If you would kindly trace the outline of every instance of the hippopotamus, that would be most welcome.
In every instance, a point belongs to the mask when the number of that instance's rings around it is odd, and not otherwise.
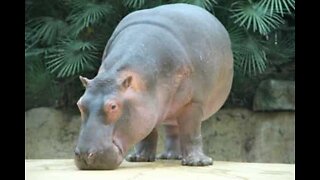
[[[123,160],[134,162],[150,162],[156,159],[180,159],[182,165],[191,166],[205,166],[213,164],[213,159],[204,154],[201,133],[201,123],[219,110],[225,102],[231,89],[233,77],[233,56],[229,34],[219,20],[206,10],[197,6],[185,4],[169,4],[147,9],[134,11],[123,18],[116,27],[108,41],[103,53],[101,65],[95,77],[91,79],[80,76],[80,80],[85,88],[85,92],[77,102],[81,115],[82,122],[78,141],[75,150],[75,164],[80,169],[100,169],[109,170],[118,168]],[[165,152],[156,156],[157,136],[157,129],[160,125],[164,126],[165,138]],[[133,146],[135,151],[131,154],[127,155]]]

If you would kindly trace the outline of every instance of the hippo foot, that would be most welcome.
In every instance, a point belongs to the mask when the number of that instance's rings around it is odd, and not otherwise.
[[[155,155],[149,155],[141,154],[133,153],[135,154],[131,154],[126,157],[126,160],[130,162],[151,162],[155,161]]]
[[[157,159],[166,159],[170,160],[168,159],[178,160],[182,159],[182,157],[180,153],[173,151],[167,151],[157,156]]]
[[[182,165],[189,166],[205,166],[212,165],[213,163],[213,162],[212,158],[209,157],[203,154],[202,155],[196,154],[198,155],[188,155],[188,156],[183,158],[182,161]]]

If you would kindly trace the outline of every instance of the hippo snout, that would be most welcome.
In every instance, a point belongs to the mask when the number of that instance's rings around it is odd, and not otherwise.
[[[76,147],[74,151],[75,155],[75,163],[77,167],[81,170],[109,170],[116,169],[120,165],[123,160],[123,158],[119,151],[118,149],[117,151],[117,147],[111,146],[111,147],[101,150],[92,149],[85,151],[82,149],[78,147]]]

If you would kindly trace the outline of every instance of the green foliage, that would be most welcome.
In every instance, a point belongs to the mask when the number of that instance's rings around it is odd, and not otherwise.
[[[38,17],[40,18],[35,18],[28,22],[27,26],[32,29],[28,32],[30,34],[28,38],[36,42],[45,43],[43,44],[51,45],[56,41],[58,37],[62,35],[67,27],[67,23],[62,20],[51,17]]]
[[[176,2],[183,3],[184,3],[196,5],[200,7],[204,8],[210,11],[211,10],[212,10],[214,4],[216,4],[218,3],[214,0],[179,0]]]
[[[73,34],[76,36],[84,29],[90,27],[95,24],[102,21],[105,17],[106,15],[112,11],[112,9],[110,5],[106,3],[98,3],[100,4],[93,3],[89,3],[85,1],[80,1],[76,0],[78,1],[72,1],[71,6],[73,9],[71,14],[65,19],[70,22]]]
[[[25,107],[26,109],[38,106],[44,106],[48,104],[55,104],[56,100],[59,99],[60,95],[61,95],[58,87],[55,81],[53,76],[47,71],[45,65],[41,60],[39,57],[35,56],[32,60],[28,59],[26,63],[25,86],[25,92],[26,96]]]
[[[269,38],[270,39],[266,41],[266,52],[268,55],[269,62],[273,64],[282,64],[291,61],[291,58],[294,58],[295,54],[295,31],[289,30],[291,31],[281,31],[276,33],[270,34]]]
[[[97,59],[97,50],[93,43],[76,40],[67,39],[62,41],[55,47],[53,51],[49,52],[46,56],[48,68],[51,73],[57,73],[57,77],[68,77],[82,72],[87,69],[92,70],[94,69],[94,60]]]
[[[204,8],[217,17],[226,27],[230,35],[234,56],[236,77],[234,82],[235,86],[240,87],[244,78],[254,79],[273,68],[279,69],[282,65],[293,61],[295,50],[295,31],[294,26],[295,0],[155,0],[151,1],[141,0],[123,0],[119,1],[99,0],[26,0],[25,33],[25,51],[26,67],[26,98],[48,103],[52,105],[53,101],[40,100],[41,92],[54,93],[53,89],[62,92],[58,95],[53,95],[66,106],[72,106],[76,98],[81,94],[80,83],[76,80],[78,75],[94,76],[100,63],[104,47],[118,22],[127,14],[138,9],[151,8],[162,4],[179,3],[188,3]],[[243,91],[242,93],[234,92],[235,96],[243,96],[250,91]]]
[[[34,61],[33,63],[28,66],[27,67],[29,72],[30,73],[26,74],[26,81],[29,82],[25,84],[29,87],[27,89],[31,92],[35,93],[35,94],[48,89],[50,90],[52,89],[51,86],[52,80],[53,80],[51,75],[46,69],[44,65],[41,61]]]
[[[239,1],[239,2],[235,4],[235,6],[233,10],[231,10],[235,13],[230,17],[235,19],[234,22],[235,23],[239,24],[239,26],[244,26],[248,31],[251,27],[254,32],[258,30],[260,34],[264,35],[268,33],[272,30],[278,28],[280,24],[283,24],[283,20],[279,15],[275,13],[271,13],[271,12],[272,11],[267,8],[263,8],[267,6],[263,6],[259,4],[261,3],[252,3],[243,1]]]
[[[283,16],[286,12],[291,13],[291,10],[289,9],[295,9],[295,0],[261,0],[259,3],[262,8],[265,9],[266,12],[269,11],[271,15],[272,13],[273,15],[274,11],[281,14]]]
[[[236,28],[234,27],[229,30],[232,43],[232,47],[234,56],[234,60],[235,68],[247,73],[250,75],[254,75],[259,72],[259,73],[263,72],[266,68],[267,61],[265,52],[263,49],[263,45],[256,39],[251,35],[247,33],[243,30],[240,29],[242,28]]]
[[[282,16],[285,12],[289,15],[291,15],[290,6],[294,11],[294,0],[273,0],[267,1],[263,0],[259,1],[243,1],[239,0],[230,4],[230,17],[233,23],[228,22],[228,25],[232,28],[227,28],[230,34],[234,55],[236,69],[244,74],[250,75],[250,76],[262,73],[267,69],[270,61],[267,57],[271,57],[275,59],[284,59],[289,60],[293,57],[291,52],[293,47],[292,45],[284,46],[281,44],[276,45],[275,39],[268,37],[273,37],[280,33],[282,27],[287,26],[286,21]],[[280,38],[276,41],[282,42],[284,41]],[[294,40],[289,42],[294,44]],[[257,30],[259,34],[256,33]]]
[[[123,0],[124,5],[128,7],[135,8],[140,8],[145,4],[145,0]]]

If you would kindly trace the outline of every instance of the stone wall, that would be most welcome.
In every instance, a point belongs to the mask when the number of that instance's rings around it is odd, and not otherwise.
[[[81,122],[79,116],[70,116],[52,108],[37,108],[29,110],[25,114],[25,124],[26,128],[25,135],[25,158],[38,158],[42,159],[59,158],[72,158],[74,153],[73,149],[74,149],[79,131]]]
[[[295,116],[294,112],[255,112],[245,109],[223,109],[202,124],[202,128],[204,143],[204,150],[216,160],[225,160],[249,162],[295,163],[295,159],[294,134]]]
[[[202,133],[204,141],[204,151],[216,160],[230,161],[253,162],[295,163],[294,131],[295,117],[295,112],[255,112],[245,109],[237,108],[231,109],[223,109],[221,110],[202,124]],[[73,158],[73,151],[77,139],[81,121],[79,116],[74,116],[62,113],[63,112],[50,108],[37,108],[29,110],[25,114],[26,130],[25,143],[26,151],[25,158]],[[163,150],[163,128],[160,126],[159,131],[160,136],[158,146],[158,154]]]

